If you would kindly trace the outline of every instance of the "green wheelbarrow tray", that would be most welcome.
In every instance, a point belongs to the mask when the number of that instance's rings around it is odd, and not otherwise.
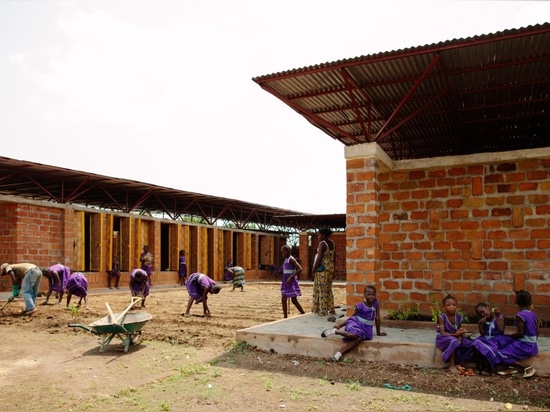
[[[153,318],[151,314],[144,312],[126,313],[122,312],[114,314],[114,316],[108,315],[88,325],[76,324],[69,324],[70,327],[80,328],[102,337],[102,341],[99,352],[103,352],[112,339],[117,336],[122,340],[125,346],[124,352],[128,352],[130,344],[138,344],[141,336],[141,330],[147,322]],[[122,323],[113,323],[112,319],[118,319],[124,315]]]

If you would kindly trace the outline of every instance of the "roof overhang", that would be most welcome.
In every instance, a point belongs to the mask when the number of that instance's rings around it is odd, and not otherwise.
[[[353,58],[257,77],[253,80],[327,134],[347,146],[376,142],[395,160],[515,150],[550,146],[550,23],[400,50]]]
[[[276,231],[282,233],[303,230],[312,230],[322,226],[337,228],[345,228],[345,217],[339,220],[324,218],[322,216],[246,202],[238,200],[184,191],[136,181],[105,176],[20,160],[0,157],[0,195],[13,196],[61,204],[71,204],[129,214],[133,213],[175,220],[187,220],[197,223],[266,231]]]

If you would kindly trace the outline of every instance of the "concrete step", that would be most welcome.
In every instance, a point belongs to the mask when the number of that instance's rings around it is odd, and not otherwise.
[[[343,346],[341,336],[320,337],[322,331],[333,326],[333,322],[328,322],[327,317],[310,314],[305,314],[294,317],[260,325],[236,331],[236,337],[238,341],[243,341],[264,351],[273,351],[281,354],[298,355],[319,358],[328,359]],[[414,365],[425,367],[441,368],[445,366],[441,358],[440,352],[435,347],[435,327],[429,329],[419,328],[408,329],[403,327],[384,327],[384,320],[380,328],[388,336],[375,336],[373,340],[363,342],[354,350],[348,353],[346,357],[371,361],[386,361],[399,364]],[[538,339],[539,354],[535,357],[525,361],[536,366],[537,374],[550,374],[550,337],[544,336]],[[345,308],[338,308],[337,316],[345,316]]]

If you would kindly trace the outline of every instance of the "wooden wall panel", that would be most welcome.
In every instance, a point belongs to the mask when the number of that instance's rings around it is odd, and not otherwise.
[[[134,243],[131,229],[133,224],[132,218],[122,218],[120,222],[120,237],[121,247],[119,259],[120,267],[122,271],[129,271],[134,268],[133,255]]]
[[[90,224],[89,243],[90,247],[90,271],[99,271],[101,268],[101,253],[103,234],[103,227],[102,222],[104,215],[100,214],[92,213],[89,214]]]
[[[181,232],[179,229],[180,226],[176,224],[169,224],[169,258],[168,267],[172,270],[178,270],[179,262],[179,251],[181,248],[179,247],[180,241],[180,236]]]
[[[74,261],[73,266],[71,269],[75,271],[85,271],[85,255],[84,250],[85,244],[84,240],[85,230],[85,212],[81,211],[76,211],[74,214],[74,230],[73,234],[74,238],[73,247],[73,251]]]

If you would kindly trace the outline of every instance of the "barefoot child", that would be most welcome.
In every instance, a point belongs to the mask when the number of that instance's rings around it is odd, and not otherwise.
[[[364,301],[356,305],[354,314],[350,317],[341,325],[336,325],[331,329],[324,330],[320,336],[325,337],[332,335],[340,335],[344,337],[343,341],[347,344],[339,351],[331,358],[336,363],[343,355],[358,346],[361,341],[366,340],[372,340],[373,336],[373,324],[375,325],[378,336],[386,336],[386,333],[380,332],[380,314],[379,301],[376,297],[376,289],[372,286],[366,286],[364,293]]]
[[[466,329],[461,326],[462,316],[457,311],[458,307],[456,298],[448,294],[443,300],[443,312],[439,315],[438,319],[436,341],[436,347],[440,349],[442,353],[442,358],[444,362],[449,363],[449,371],[459,374],[460,372],[456,365],[472,360],[473,354],[473,341],[465,337],[466,333]]]
[[[81,306],[82,300],[84,300],[85,308],[88,309],[88,302],[87,298],[88,290],[88,283],[87,279],[83,273],[79,272],[73,272],[70,276],[67,282],[67,287],[66,308],[69,309],[72,296],[74,295],[80,298],[76,307],[80,308]]]
[[[281,287],[281,299],[284,319],[288,317],[288,297],[301,314],[305,313],[302,307],[298,301],[298,296],[301,296],[301,291],[298,280],[298,276],[302,271],[302,267],[291,254],[291,248],[287,245],[282,245],[281,252],[284,259],[282,269],[283,267],[283,273]]]
[[[204,317],[210,317],[211,315],[207,302],[208,298],[208,294],[218,294],[221,289],[216,283],[215,281],[210,278],[205,274],[197,272],[190,275],[186,282],[186,288],[189,295],[189,298],[186,310],[182,315],[186,317],[190,316],[190,310],[194,302],[196,304],[203,302],[203,313]]]
[[[131,293],[131,297],[141,297],[141,308],[145,308],[145,301],[150,292],[150,281],[148,275],[145,270],[137,268],[130,272],[130,276],[129,286]]]
[[[48,279],[49,285],[45,301],[41,304],[45,305],[48,304],[49,299],[53,291],[57,299],[57,304],[62,304],[63,297],[67,284],[69,278],[71,274],[71,270],[67,266],[60,264],[56,264],[42,270],[43,276]]]
[[[514,367],[518,367],[523,369],[523,378],[529,378],[535,374],[535,368],[524,362],[524,359],[532,357],[538,354],[538,346],[537,341],[539,332],[538,327],[538,316],[531,310],[532,300],[531,294],[527,291],[521,290],[516,293],[516,301],[519,311],[516,315],[516,323],[517,331],[513,334],[508,336],[513,339],[508,345],[499,351],[499,356],[503,364],[511,366],[508,370],[498,372],[502,375],[506,375],[517,372]]]

